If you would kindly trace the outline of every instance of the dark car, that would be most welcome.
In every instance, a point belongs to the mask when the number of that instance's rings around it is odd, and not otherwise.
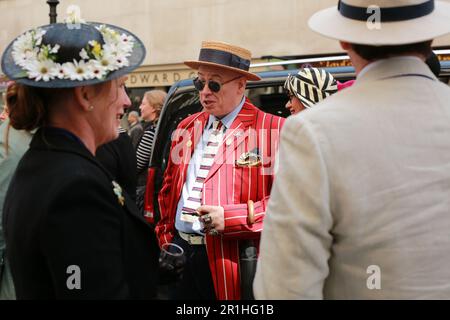
[[[169,92],[161,114],[156,133],[156,137],[149,166],[145,204],[146,218],[151,221],[157,221],[159,217],[159,207],[157,203],[157,196],[162,186],[163,175],[167,165],[171,144],[171,137],[172,133],[183,119],[202,110],[198,93],[194,87],[192,79],[179,82],[172,86]],[[258,73],[262,80],[257,82],[248,81],[246,95],[252,102],[256,106],[265,112],[284,117],[288,117],[291,113],[284,107],[288,99],[284,91],[283,86],[286,79],[289,74],[296,74],[299,70],[294,70],[273,71]],[[331,72],[338,81],[344,82],[355,78],[355,72],[353,67],[338,67],[336,68],[325,68],[327,71]],[[441,62],[441,80],[449,85],[450,73],[450,61]]]

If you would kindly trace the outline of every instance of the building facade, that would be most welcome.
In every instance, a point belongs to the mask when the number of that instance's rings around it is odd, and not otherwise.
[[[270,61],[277,57],[298,57],[342,52],[337,41],[325,38],[312,32],[307,25],[308,18],[316,11],[336,4],[338,0],[147,0],[61,0],[58,9],[58,21],[62,21],[69,5],[76,5],[80,7],[82,17],[88,21],[104,22],[119,25],[133,32],[143,40],[148,50],[147,56],[143,66],[131,75],[127,85],[132,88],[141,88],[168,87],[177,81],[193,77],[194,73],[181,63],[186,60],[197,59],[202,40],[215,40],[228,42],[246,47],[252,51],[255,62]],[[49,8],[45,0],[0,0],[0,51],[3,52],[7,44],[16,36],[34,26],[43,25],[49,23]],[[450,46],[450,35],[436,40],[435,46]]]

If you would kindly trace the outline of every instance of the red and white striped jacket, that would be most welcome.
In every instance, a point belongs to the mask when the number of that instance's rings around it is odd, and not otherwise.
[[[231,126],[226,132],[223,142],[216,156],[214,165],[204,183],[202,205],[223,206],[225,216],[225,230],[220,236],[206,236],[206,244],[209,261],[217,298],[221,300],[240,300],[239,251],[239,239],[255,239],[258,246],[267,204],[274,177],[275,163],[281,129],[285,119],[263,112],[250,103],[247,99],[242,109]],[[190,159],[208,121],[209,114],[202,112],[184,119],[174,134],[168,165],[164,175],[163,185],[158,198],[161,214],[161,218],[156,227],[156,232],[160,245],[171,241],[176,231],[175,226],[175,219],[177,207],[186,177]],[[236,161],[249,152],[258,153],[263,165],[254,167],[237,165]],[[250,226],[247,221],[249,199],[254,202],[255,223]]]

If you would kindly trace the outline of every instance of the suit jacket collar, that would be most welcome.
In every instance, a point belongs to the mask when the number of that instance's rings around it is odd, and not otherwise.
[[[258,111],[256,107],[252,105],[248,98],[245,98],[244,104],[241,110],[235,119],[230,127],[226,130],[224,142],[229,137],[236,133],[237,129],[245,130],[254,125],[254,123],[256,120],[256,115]],[[191,154],[193,154],[195,148],[199,142],[202,135],[208,123],[209,119],[209,114],[205,112],[201,112],[194,116],[191,120],[185,127],[190,133],[191,149]],[[189,161],[191,159],[185,159]]]
[[[209,180],[226,162],[226,161],[241,144],[248,140],[245,133],[246,133],[248,129],[255,126],[256,116],[258,109],[250,103],[250,101],[246,98],[245,102],[240,112],[231,126],[226,132],[222,142],[217,153],[216,159],[205,181],[205,182]],[[229,147],[231,141],[232,148]],[[221,161],[217,161],[218,158]],[[243,136],[240,135],[243,133]]]
[[[407,74],[416,74],[428,77],[437,80],[437,79],[426,64],[418,58],[407,56],[409,57],[395,57],[374,62],[374,65],[369,65],[367,70],[363,70],[363,72],[359,75],[355,84],[360,84],[364,82],[372,81],[376,81],[388,78],[401,76]]]
[[[246,97],[243,105],[241,110],[229,128],[227,129],[224,141],[226,141],[226,138],[231,136],[235,133],[238,128],[244,130],[254,125],[256,119],[256,115],[258,110]],[[192,122],[200,121],[201,126],[202,130],[202,134],[209,120],[209,114],[205,112],[201,112],[198,116],[194,118]],[[198,142],[196,140],[195,146]],[[195,147],[194,145],[192,151]]]
[[[243,97],[242,97],[241,101],[235,109],[229,114],[223,118],[221,120],[222,124],[228,129],[230,128],[237,116],[240,112],[247,98]],[[210,115],[208,121],[206,128],[209,129],[211,125],[212,127],[213,121],[218,120],[219,119],[212,115]]]
[[[235,134],[237,129],[244,130],[248,129],[250,127],[254,126],[256,120],[256,116],[258,109],[246,98],[244,105],[229,129],[227,130],[226,135],[224,141],[230,137]]]
[[[97,162],[95,158],[89,150],[85,146],[82,142],[72,137],[68,134],[64,134],[63,131],[59,131],[59,129],[49,128],[41,128],[36,132],[30,145],[31,149],[48,150],[59,152],[66,152],[76,154],[92,162]]]

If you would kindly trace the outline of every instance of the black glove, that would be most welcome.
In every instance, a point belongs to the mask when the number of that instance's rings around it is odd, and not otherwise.
[[[159,266],[160,284],[167,284],[171,283],[176,282],[182,279],[185,263],[186,265],[186,257],[184,254],[179,256],[173,256],[161,250],[159,260]]]

